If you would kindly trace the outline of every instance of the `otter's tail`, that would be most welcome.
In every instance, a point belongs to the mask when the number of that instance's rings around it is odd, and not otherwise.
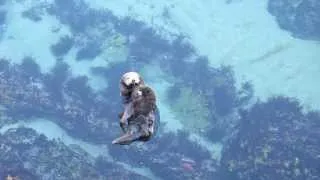
[[[138,140],[142,135],[142,133],[138,132],[132,134],[128,133],[127,133],[118,138],[117,138],[111,142],[113,143],[111,144],[127,145],[132,143],[133,142]]]

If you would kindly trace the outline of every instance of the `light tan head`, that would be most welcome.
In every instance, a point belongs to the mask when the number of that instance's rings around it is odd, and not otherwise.
[[[121,79],[122,82],[127,86],[129,86],[135,83],[138,84],[139,84],[141,79],[140,75],[136,72],[128,72],[124,74],[123,75]]]
[[[123,74],[120,81],[120,93],[122,96],[126,96],[130,94],[132,91],[134,87],[139,86],[144,84],[144,82],[139,73],[135,72],[128,72],[124,74]]]

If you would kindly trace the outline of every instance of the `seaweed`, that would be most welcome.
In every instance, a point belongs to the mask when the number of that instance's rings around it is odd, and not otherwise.
[[[49,74],[45,74],[44,77],[44,82],[43,82],[48,92],[50,92],[52,96],[52,98],[58,101],[60,101],[63,99],[62,94],[62,90],[65,83],[71,74],[69,67],[69,65],[63,62],[57,62],[56,64]]]
[[[276,22],[277,22],[280,28],[290,32],[293,37],[301,39],[309,40],[313,40],[320,41],[320,13],[318,10],[320,7],[320,3],[306,0],[302,1],[272,0],[268,0],[268,12],[275,17]]]
[[[88,84],[88,78],[85,76],[77,76],[79,77],[75,77],[68,79],[68,81],[66,83],[64,88],[65,92],[73,98],[76,99],[80,99],[82,102],[84,106],[92,106],[94,103],[95,97],[91,87]]]
[[[59,57],[66,55],[70,50],[73,47],[74,43],[74,39],[72,37],[65,35],[67,36],[60,37],[59,41],[55,44],[51,45],[51,51],[54,56]]]
[[[96,57],[102,52],[101,45],[98,43],[93,41],[88,43],[77,52],[76,56],[76,60],[80,61],[81,60],[92,60]]]
[[[315,140],[320,138],[319,130],[320,124],[320,117],[317,113],[311,112],[307,113],[303,113],[301,104],[296,99],[279,96],[269,98],[267,102],[258,102],[249,109],[241,113],[241,118],[237,133],[235,133],[233,138],[230,138],[224,149],[222,160],[222,168],[221,172],[224,172],[226,176],[232,176],[236,179],[249,179],[252,177],[257,177],[271,179],[305,179],[312,180],[319,172],[317,169],[316,161],[318,161],[317,156],[315,152],[320,152],[319,141]]]
[[[39,65],[38,65],[32,57],[28,56],[24,57],[20,66],[21,69],[23,73],[25,78],[27,78],[40,79],[42,75],[41,72]]]
[[[29,9],[22,12],[21,16],[25,18],[29,19],[35,22],[38,22],[42,20],[42,16],[41,18],[42,15],[40,11],[42,10],[38,9],[38,7],[33,7]]]

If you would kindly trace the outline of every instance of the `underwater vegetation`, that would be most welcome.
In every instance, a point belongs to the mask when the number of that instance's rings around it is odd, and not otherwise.
[[[290,32],[291,32],[294,37],[304,39],[320,40],[320,10],[319,12],[320,5],[320,1],[306,0],[297,1],[279,0],[269,0],[268,5],[268,10],[271,14],[275,16],[277,22],[281,28]]]
[[[206,100],[207,107],[203,108],[197,107],[193,108],[194,115],[203,114],[203,122],[197,124],[202,130],[205,126],[209,133],[218,129],[216,124],[219,116],[227,116],[236,106],[236,91],[231,68],[225,67],[214,68],[209,66],[207,57],[196,57],[195,61],[189,62],[190,57],[195,55],[194,49],[187,41],[187,37],[181,34],[171,42],[163,38],[154,30],[143,23],[130,18],[119,19],[113,16],[110,12],[106,11],[91,9],[82,1],[69,1],[67,2],[56,0],[54,4],[47,5],[45,9],[48,14],[53,15],[62,23],[70,27],[74,35],[72,39],[68,38],[61,38],[57,44],[52,45],[51,49],[54,55],[58,57],[67,53],[70,46],[79,47],[82,57],[90,57],[91,59],[98,54],[89,51],[99,52],[94,49],[101,49],[103,44],[101,36],[114,31],[119,33],[127,39],[128,53],[128,57],[134,57],[141,66],[154,62],[158,63],[164,72],[174,77],[179,81],[184,82],[185,88],[195,94],[198,94],[198,99]],[[109,98],[107,107],[112,107],[115,111],[120,103],[117,98],[118,92],[114,87],[118,86],[118,82],[117,78],[107,78],[119,76],[130,68],[128,61],[112,63],[108,68],[98,67],[92,69],[93,74],[99,74],[105,78],[108,83],[107,91],[101,96]],[[68,73],[67,66],[63,62],[59,62],[50,75],[45,75],[45,84],[51,92],[53,87],[60,87],[50,93],[52,98],[61,100],[62,93],[58,89],[62,89]],[[223,128],[229,126],[229,122],[219,121],[219,128]],[[179,107],[187,107],[191,104],[183,104],[182,102],[188,102],[181,97]],[[87,39],[94,39],[95,45],[91,45]],[[97,29],[99,33],[90,33],[92,29]],[[182,116],[183,111],[177,113],[177,117]],[[112,44],[118,44],[117,41],[111,40]],[[192,125],[194,121],[190,121],[190,128]],[[90,50],[83,52],[83,48]],[[110,24],[114,25],[112,30]]]
[[[208,138],[217,141],[217,131],[221,139],[226,134],[230,134],[233,130],[235,118],[232,114],[237,108],[248,103],[253,94],[247,94],[246,98],[240,97],[240,93],[245,90],[237,90],[235,86],[235,82],[232,68],[227,66],[223,66],[216,68],[209,66],[208,59],[205,57],[198,57],[194,62],[190,62],[179,60],[174,60],[167,62],[171,67],[166,72],[177,78],[177,83],[174,83],[167,93],[167,99],[169,100],[169,104],[178,106],[173,106],[171,107],[177,111],[174,112],[178,117],[190,116],[186,120],[186,127],[201,127],[202,131],[201,132],[206,134]],[[179,75],[175,69],[183,68],[183,71]],[[193,95],[185,95],[185,93],[191,91]],[[198,116],[198,118],[192,118],[191,113]],[[183,110],[187,110],[190,114],[185,114]],[[190,122],[192,119],[197,119],[197,122]],[[186,108],[175,109],[175,107],[184,107]],[[193,101],[193,103],[189,102],[190,97]],[[195,102],[201,102],[201,106]],[[184,122],[184,118],[180,119]]]
[[[207,103],[205,98],[199,94],[193,92],[191,88],[189,88],[181,86],[182,87],[174,87],[175,89],[171,91],[180,91],[178,95],[174,97],[174,101],[170,100],[168,100],[172,103],[169,103],[171,108],[169,109],[171,110],[173,114],[177,113],[177,117],[188,131],[198,133],[200,133],[204,131],[208,128],[210,127],[209,116],[210,118],[210,112],[207,106],[206,105]]]
[[[318,140],[320,136],[320,116],[319,112],[313,112],[303,113],[301,105],[294,99],[279,96],[270,98],[267,102],[257,102],[250,110],[242,112],[242,114],[238,130],[225,146],[221,163],[223,168],[227,173],[229,177],[236,179],[269,179],[274,179],[293,180],[297,179],[313,180],[318,178],[320,173],[319,164],[320,141]]]
[[[2,112],[13,119],[25,119],[37,117],[40,118],[50,118],[68,131],[70,134],[87,139],[94,138],[90,141],[96,141],[97,138],[104,142],[108,139],[108,133],[111,137],[113,132],[106,128],[109,123],[108,118],[117,117],[116,112],[113,112],[112,107],[115,104],[108,104],[106,100],[99,100],[87,83],[87,77],[75,77],[71,76],[69,68],[66,63],[58,61],[56,65],[51,72],[45,74],[35,71],[32,78],[28,77],[26,72],[32,72],[27,67],[34,69],[39,68],[30,58],[19,64],[11,64],[5,60],[1,60],[1,73],[0,77],[2,94],[1,95],[1,102],[6,108]],[[38,78],[34,76],[39,75]]]
[[[42,9],[41,9],[38,7],[33,7],[29,9],[21,13],[23,14],[21,14],[22,16],[23,17],[35,22],[41,21],[42,19],[41,14],[42,16]]]
[[[9,59],[0,59],[0,104],[5,107],[1,114],[0,124],[13,123],[19,120],[43,117],[53,121],[74,137],[94,143],[107,144],[119,133],[117,117],[121,104],[118,88],[119,79],[123,73],[131,69],[130,63],[133,57],[137,62],[136,70],[141,70],[144,65],[157,64],[173,85],[168,91],[165,98],[177,117],[182,117],[181,120],[186,128],[175,133],[159,132],[153,140],[144,144],[136,144],[129,147],[107,146],[114,162],[103,156],[96,158],[92,157],[78,146],[67,146],[58,140],[48,140],[44,135],[40,135],[30,129],[23,128],[11,129],[0,136],[0,163],[0,175],[10,174],[28,179],[58,179],[62,177],[69,179],[148,179],[118,166],[115,162],[123,162],[140,167],[144,166],[150,168],[155,175],[163,179],[228,179],[298,179],[313,180],[319,178],[319,158],[320,120],[318,112],[302,112],[302,108],[296,100],[281,96],[271,98],[266,102],[257,102],[248,106],[254,94],[254,88],[250,82],[243,82],[241,89],[236,89],[233,69],[229,66],[212,67],[207,57],[197,55],[187,36],[178,33],[175,39],[167,40],[150,27],[143,23],[128,17],[121,19],[112,15],[109,11],[92,9],[82,0],[55,0],[53,4],[42,5],[40,10],[34,8],[23,15],[28,18],[39,20],[44,13],[54,16],[63,24],[70,28],[72,35],[63,37],[49,48],[58,61],[49,73],[41,73],[34,57],[25,57],[20,64],[12,64]],[[103,77],[108,85],[102,92],[95,92],[88,84],[88,76],[73,76],[67,60],[62,58],[72,49],[76,49],[78,60],[90,60],[103,54],[108,47],[118,47],[115,54],[123,52],[122,62],[107,52],[106,59],[116,59],[106,67],[97,66],[91,69],[92,75]],[[198,143],[189,139],[191,131],[201,131],[201,134],[210,140],[224,144],[221,162],[213,158],[209,151]],[[305,35],[312,34],[313,31],[307,31]],[[165,128],[163,123],[160,128]]]
[[[51,46],[51,52],[52,52],[54,56],[58,58],[63,56],[66,55],[73,46],[74,44],[74,40],[73,38],[66,35],[67,36],[60,37],[59,41],[56,44],[52,45]]]
[[[84,1],[80,0],[72,0],[68,1],[60,0],[54,0],[54,4],[48,4],[48,7],[46,9],[47,13],[58,18],[61,23],[70,27],[72,33],[76,34],[89,32],[90,27],[100,27],[103,32],[104,28],[107,32],[108,29],[109,31],[107,23],[109,22],[113,22],[118,19],[110,13],[112,12],[104,10],[99,10],[91,9]]]
[[[130,65],[126,62],[118,62],[116,63],[111,63],[107,66],[109,67],[95,67],[91,69],[92,74],[98,76],[104,77],[106,81],[108,84],[107,90],[103,93],[103,96],[108,98],[110,101],[111,102],[116,103],[115,107],[120,105],[121,100],[119,98],[119,89],[113,87],[118,87],[119,85],[119,80],[124,73],[128,71],[129,68],[130,70]],[[109,77],[115,77],[113,78],[107,78]]]
[[[39,179],[95,179],[99,180],[117,177],[117,179],[128,179],[129,177],[135,179],[144,179],[143,176],[138,175],[124,169],[122,166],[111,163],[104,159],[98,158],[96,159],[80,148],[73,145],[68,146],[57,140],[49,140],[43,135],[37,134],[34,130],[26,128],[14,128],[1,135],[0,141],[1,145],[0,150],[1,154],[0,159],[0,172],[1,178],[8,175],[16,176],[23,180],[26,179],[34,180]],[[107,164],[109,165],[102,170],[98,164]]]
[[[183,73],[177,75],[178,81],[185,82],[186,85],[193,89],[195,93],[200,94],[206,99],[207,99],[210,111],[215,113],[220,116],[224,116],[230,113],[235,107],[237,101],[236,97],[237,91],[234,85],[235,83],[233,72],[231,67],[223,66],[216,68],[210,67],[208,63],[208,59],[203,57],[199,57],[193,62],[182,62],[182,65],[185,66]],[[179,63],[175,64],[173,63],[170,71],[173,71],[179,67]],[[176,61],[181,61],[180,59]]]
[[[44,82],[42,83],[44,83],[46,90],[50,92],[51,98],[55,100],[56,101],[62,100],[62,91],[64,84],[67,80],[70,75],[71,74],[69,65],[67,63],[63,62],[56,62],[55,66],[51,69],[51,72],[43,76]]]
[[[96,43],[96,42],[93,41],[88,43],[84,47],[79,50],[76,55],[76,60],[93,59],[96,57],[102,52],[101,45]]]
[[[22,62],[19,66],[20,70],[21,68],[21,73],[23,73],[23,75],[26,79],[30,79],[31,78],[36,79],[40,77],[41,75],[41,71],[39,65],[34,61],[33,57],[27,56],[23,58]]]
[[[150,180],[150,178],[133,173],[129,172],[131,171],[126,171],[122,169],[118,168],[114,168],[114,163],[109,161],[108,162],[108,158],[101,156],[100,156],[96,158],[95,162],[95,166],[99,172],[100,172],[104,179],[108,177],[112,179],[116,179],[125,180],[129,179],[136,180]]]
[[[94,103],[95,96],[92,89],[88,84],[88,78],[85,76],[77,76],[79,77],[74,77],[69,79],[66,83],[65,86],[66,92],[71,98],[80,100],[81,101],[82,101],[84,106],[92,106]]]
[[[15,84],[7,84],[7,81],[1,80],[3,88],[14,88],[9,90],[12,102],[7,105],[8,109],[2,112],[13,119],[19,119],[35,117],[52,117],[51,120],[58,124],[73,136],[94,142],[104,142],[115,135],[111,130],[119,127],[113,127],[106,118],[100,119],[103,116],[108,118],[113,113],[108,111],[108,103],[96,102],[90,105],[81,103],[81,99],[86,97],[92,93],[90,88],[83,88],[87,79],[83,77],[69,77],[67,72],[68,68],[62,62],[58,62],[60,68],[53,67],[64,73],[49,74],[55,82],[63,87],[61,90],[66,95],[70,92],[76,96],[61,96],[63,98],[57,101],[50,98],[52,92],[45,90],[48,88],[38,88],[38,86],[31,86],[27,83],[23,84],[21,79],[18,79],[23,71],[23,68],[30,66],[35,70],[34,62],[29,58],[27,66],[11,64],[3,60],[1,69],[8,72],[7,77]],[[188,140],[189,134],[186,132],[179,132],[178,134],[170,133],[161,135],[152,142],[142,151],[138,148],[132,147],[129,152],[126,149],[118,147],[111,147],[110,152],[114,158],[132,164],[141,164],[142,161],[146,166],[151,168],[157,176],[164,176],[163,172],[174,179],[182,179],[188,177],[211,177],[218,163],[211,159],[210,153],[194,142]],[[55,158],[49,159],[42,158],[50,158],[54,155],[45,154],[51,152],[39,147],[40,148],[35,152],[43,154],[36,154],[40,162],[36,161],[34,162],[46,167],[45,169],[55,169],[51,172],[60,172],[62,177],[70,177],[70,172],[66,170],[60,171],[60,166],[66,167],[64,160],[68,162],[71,160],[62,157],[65,155],[71,158],[72,156],[66,152],[60,152],[61,156],[55,153],[54,156],[60,159],[53,167],[50,162]],[[23,131],[19,128],[23,135],[16,140],[19,146],[13,146],[19,151],[14,154],[26,154],[31,147],[38,147],[33,144],[29,146],[24,143],[29,141],[34,137],[23,134],[30,131]],[[102,170],[97,172],[96,168],[101,169],[100,165],[91,171],[99,174],[109,174],[116,177],[120,176],[124,178],[130,176],[123,170],[113,171],[110,167],[107,172]],[[38,167],[31,164],[27,171],[38,177],[44,177],[49,173],[44,170],[39,174],[34,174],[33,169]],[[19,168],[23,166],[22,162],[30,160],[26,157],[34,157],[30,155],[26,155],[24,161],[13,161],[12,169]],[[81,175],[73,164],[69,164],[70,170],[75,170],[72,177]],[[41,147],[46,147],[47,140],[43,139],[37,141]],[[39,77],[38,83],[42,87],[46,87]],[[105,166],[109,162],[101,162],[101,158],[98,164]],[[7,152],[6,157],[11,159],[11,155]],[[170,157],[164,161],[163,157]],[[80,156],[89,156],[84,153]],[[46,77],[42,73],[40,77]],[[159,157],[153,157],[155,153]],[[45,79],[49,85],[49,80]],[[17,99],[18,94],[21,99]],[[59,142],[59,146],[64,144]],[[123,175],[116,174],[120,172]],[[210,164],[215,167],[213,169]],[[16,135],[16,132],[11,132]],[[11,144],[7,141],[6,144]],[[72,151],[75,151],[73,146]],[[192,160],[185,160],[186,158]]]
[[[196,143],[191,141],[188,138],[190,134],[186,131],[180,131],[176,133],[165,133],[158,137],[153,141],[148,142],[148,147],[138,146],[131,146],[130,149],[125,149],[121,147],[110,147],[110,154],[118,160],[132,164],[142,165],[150,168],[155,175],[161,178],[166,179],[193,179],[197,178],[202,179],[206,179],[213,176],[218,165],[216,161],[212,159],[210,153],[205,149]],[[190,164],[191,168],[190,169],[182,167],[184,163]]]

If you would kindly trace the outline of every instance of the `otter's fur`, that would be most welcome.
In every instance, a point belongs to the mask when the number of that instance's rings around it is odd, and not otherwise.
[[[150,112],[154,111],[156,107],[156,97],[154,91],[149,87],[145,85],[141,85],[143,86],[140,86],[133,91],[132,97],[132,101],[133,115],[136,116],[142,115],[144,116],[148,116]]]
[[[150,87],[146,86],[142,78],[140,76],[138,81],[134,81],[130,84],[124,82],[122,78],[120,81],[120,93],[124,100],[124,112],[119,114],[120,121],[120,125],[122,129],[125,134],[113,141],[114,144],[129,144],[132,142],[137,140],[146,141],[150,139],[154,132],[155,113],[156,107],[156,98],[155,93]]]

